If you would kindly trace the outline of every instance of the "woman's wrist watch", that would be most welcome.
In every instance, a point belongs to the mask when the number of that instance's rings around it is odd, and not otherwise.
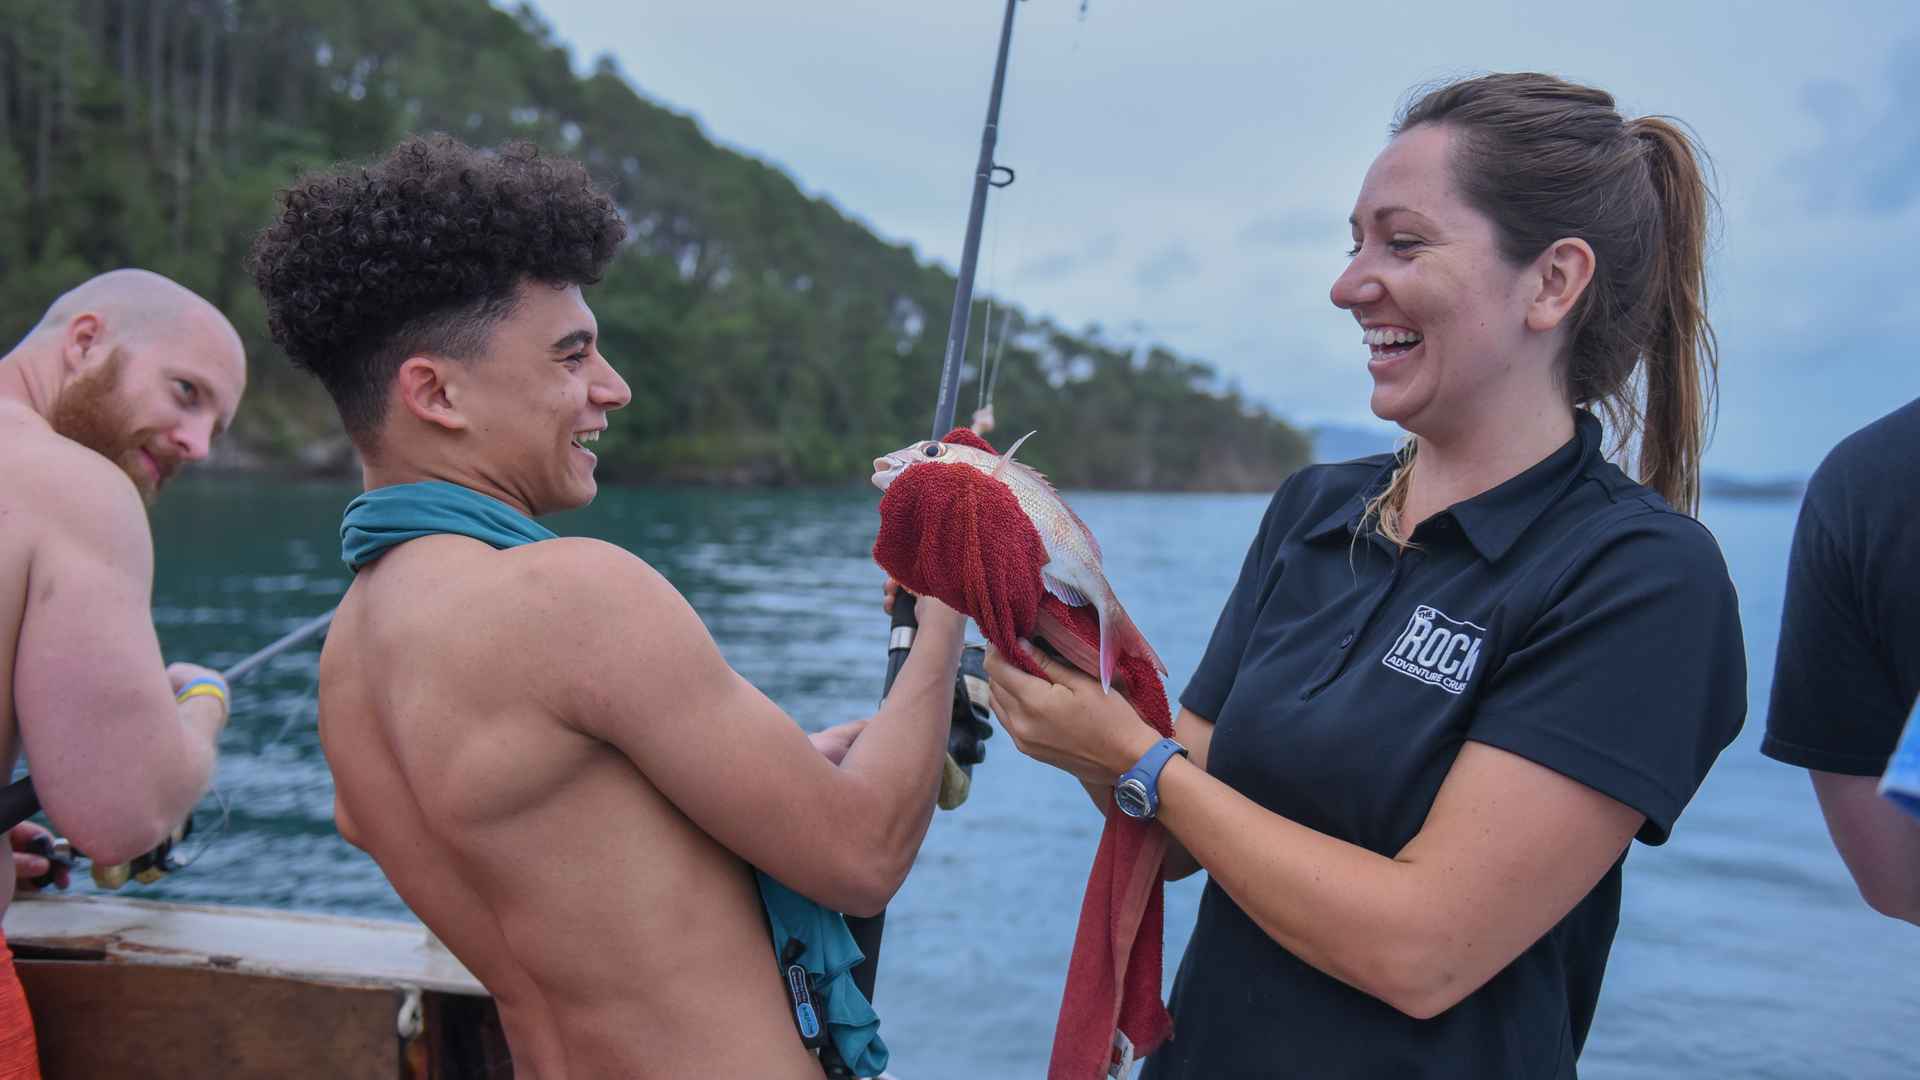
[[[1146,752],[1133,767],[1121,775],[1114,785],[1115,803],[1124,814],[1135,819],[1152,819],[1157,811],[1159,800],[1157,786],[1159,777],[1167,762],[1175,755],[1188,756],[1188,751],[1183,745],[1171,738],[1163,738]]]

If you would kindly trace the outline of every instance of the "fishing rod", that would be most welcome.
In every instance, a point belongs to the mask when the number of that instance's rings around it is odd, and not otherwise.
[[[323,632],[333,619],[336,610],[330,610],[305,622],[284,636],[221,672],[222,677],[231,685],[278,656]],[[31,776],[27,774],[0,790],[0,832],[27,820],[42,808]],[[127,866],[140,866],[143,862],[162,867],[175,838],[169,838],[158,847]],[[62,841],[54,841],[44,845],[48,850],[38,852],[46,857]]]
[[[954,428],[960,378],[969,333],[973,287],[989,188],[1004,188],[1015,181],[1014,170],[993,161],[1017,0],[1006,0],[989,100],[974,177],[974,182],[930,439],[938,441]],[[913,597],[902,589],[894,600],[883,697],[889,693],[907,657],[917,629]],[[885,910],[870,918],[848,916],[846,922],[865,959],[852,970],[855,983],[871,1002],[885,918]],[[955,723],[949,737],[949,757],[964,771],[983,758],[981,723],[962,700],[955,700]],[[971,696],[965,688],[970,679],[963,678],[959,695]],[[828,1062],[829,1076],[837,1075],[831,1069],[838,1062]]]
[[[970,325],[974,279],[989,188],[1004,188],[1015,182],[1014,170],[993,162],[1016,0],[1007,0],[999,42],[994,76],[976,170],[959,271],[930,439],[936,442],[954,428],[960,377]]]

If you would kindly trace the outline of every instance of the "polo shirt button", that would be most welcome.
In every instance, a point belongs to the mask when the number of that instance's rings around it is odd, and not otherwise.
[[[1349,647],[1355,639],[1355,634],[1349,630],[1340,640],[1338,644],[1339,648],[1344,649]]]

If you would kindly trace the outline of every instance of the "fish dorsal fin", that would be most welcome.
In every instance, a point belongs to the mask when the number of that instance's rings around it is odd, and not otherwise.
[[[1038,431],[1030,431],[1025,435],[1015,441],[999,458],[992,475],[999,478],[1003,472],[1013,461],[1015,455],[1024,442],[1031,438]]]
[[[1045,488],[1086,539],[1096,561],[1104,558],[1098,541],[1082,519],[1061,499],[1043,474],[1023,463],[1018,463],[1013,460],[1018,449],[1038,431],[1030,431],[1012,444],[999,458],[992,475],[1006,483],[1008,479],[1004,474],[1013,468],[1018,468]],[[1087,600],[1073,601],[1061,598],[1070,604],[1087,603]]]

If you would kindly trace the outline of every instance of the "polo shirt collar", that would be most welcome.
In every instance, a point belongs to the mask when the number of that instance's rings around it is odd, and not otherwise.
[[[1476,551],[1491,563],[1503,558],[1527,529],[1575,482],[1600,455],[1602,431],[1599,421],[1587,410],[1575,410],[1576,428],[1574,437],[1548,457],[1500,485],[1442,511],[1453,518]],[[1336,535],[1350,535],[1360,528],[1367,503],[1388,486],[1398,459],[1387,460],[1354,498],[1334,508],[1305,534],[1304,540],[1313,541]]]
[[[1304,540],[1311,542],[1337,535],[1344,537],[1359,531],[1367,503],[1386,488],[1399,461],[1399,454],[1389,457],[1354,497],[1338,505],[1311,528],[1304,536]]]
[[[1500,560],[1536,520],[1567,491],[1600,455],[1602,432],[1600,422],[1586,410],[1575,410],[1576,426],[1574,437],[1548,457],[1502,484],[1454,505],[1448,510],[1479,554],[1491,563]]]

